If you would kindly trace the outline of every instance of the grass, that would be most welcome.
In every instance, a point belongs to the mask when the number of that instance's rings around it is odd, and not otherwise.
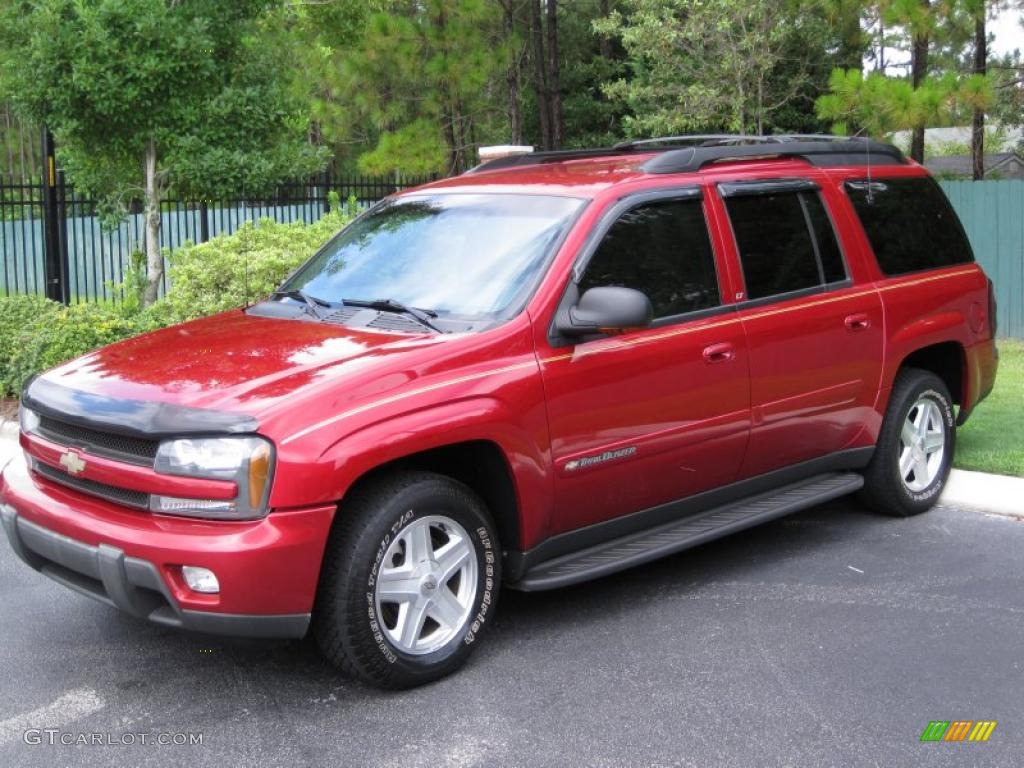
[[[994,390],[974,411],[965,425],[958,430],[955,463],[956,468],[1024,477],[1024,343],[1005,340],[997,342],[1001,356]]]

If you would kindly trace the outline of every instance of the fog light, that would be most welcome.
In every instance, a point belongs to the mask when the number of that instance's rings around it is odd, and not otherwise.
[[[219,583],[217,578],[211,570],[205,568],[193,566],[182,566],[182,574],[185,581],[189,588],[197,592],[211,594],[219,593]]]

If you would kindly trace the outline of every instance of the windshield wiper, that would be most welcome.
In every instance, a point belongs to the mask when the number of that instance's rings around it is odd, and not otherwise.
[[[313,296],[300,289],[276,290],[271,297],[275,298],[279,297],[290,298],[304,303],[306,311],[318,320],[323,320],[324,316],[320,310],[321,307],[330,308],[331,304],[325,300]]]
[[[414,318],[427,328],[442,334],[443,330],[431,322],[431,318],[437,317],[437,312],[409,306],[394,299],[361,300],[357,299],[342,299],[342,305],[362,307],[400,314],[404,314]]]

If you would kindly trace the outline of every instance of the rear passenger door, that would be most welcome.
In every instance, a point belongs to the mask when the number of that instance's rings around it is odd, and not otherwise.
[[[555,479],[555,533],[576,529],[728,483],[736,478],[749,431],[749,388],[746,349],[741,323],[723,301],[700,188],[639,194],[616,203],[606,213],[579,257],[558,309],[568,309],[587,288],[622,285],[642,291],[653,301],[654,325],[613,336],[598,335],[575,341],[551,335],[547,324],[539,330],[538,353],[547,400]]]
[[[746,333],[750,359],[752,428],[740,475],[750,477],[856,446],[865,424],[876,415],[873,409],[882,372],[883,320],[881,299],[873,286],[854,285],[830,215],[816,181],[806,179],[721,183],[717,187],[730,225],[744,287],[736,305]]]

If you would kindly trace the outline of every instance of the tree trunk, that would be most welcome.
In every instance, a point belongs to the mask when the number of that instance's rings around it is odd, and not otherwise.
[[[545,63],[543,32],[541,17],[541,0],[530,0],[530,33],[533,43],[533,54],[535,70],[535,89],[541,136],[541,147],[546,150],[552,148],[550,100],[546,72],[547,68]]]
[[[913,41],[911,67],[911,74],[912,88],[917,91],[927,74],[929,47],[930,41],[928,31],[920,30],[914,36]],[[925,125],[915,125],[912,130],[910,152],[911,159],[923,164],[924,158]],[[930,0],[919,0],[926,14],[930,8]]]
[[[599,36],[599,48],[600,56],[605,59],[611,59],[612,55],[612,42],[610,36],[603,34]],[[600,0],[600,18],[605,19],[609,16],[611,11],[610,6],[610,0]]]
[[[24,177],[28,171],[28,161],[26,153],[26,133],[23,120],[19,116],[18,123],[18,131],[20,150],[20,174]],[[32,153],[29,150],[29,155]]]
[[[142,303],[144,307],[152,304],[156,301],[163,273],[163,261],[159,240],[161,225],[160,207],[162,192],[157,176],[157,152],[154,140],[150,139],[147,145],[144,160],[145,184],[145,210],[147,277]]]
[[[879,51],[878,62],[876,71],[877,71],[884,75],[886,67],[885,48],[885,25],[884,21],[880,16],[878,25],[879,27]]]
[[[983,108],[976,106],[973,113],[972,128],[972,174],[974,180],[983,180],[985,175],[984,156],[985,113]],[[975,20],[974,73],[983,76],[987,73],[987,54],[986,3],[983,2],[979,13]]]
[[[441,106],[441,113],[442,127],[448,156],[447,163],[447,176],[456,175],[462,171],[461,149],[458,132],[460,128],[457,124],[459,117],[456,98],[452,91],[451,82],[443,78],[439,83],[439,90],[442,101]],[[437,35],[437,39],[441,41],[441,52],[446,58],[450,56],[448,48],[447,29],[447,15],[445,6],[441,4],[438,15],[434,21],[434,25]]]
[[[10,109],[10,105],[5,105],[5,122],[6,130],[4,134],[4,142],[7,160],[6,172],[12,176],[13,183],[14,167],[15,163],[14,158],[12,135],[12,129]]]
[[[549,93],[551,136],[552,149],[561,149],[564,136],[564,124],[560,86],[560,62],[558,38],[557,13],[557,0],[547,0],[547,40],[548,72],[547,82]]]
[[[515,35],[515,12],[514,0],[503,0],[504,16],[504,30],[506,45],[510,45],[508,66],[506,70],[506,79],[509,113],[509,135],[510,143],[517,145],[522,144],[522,124],[519,89],[520,69],[520,58],[519,51],[511,49],[511,44]]]

